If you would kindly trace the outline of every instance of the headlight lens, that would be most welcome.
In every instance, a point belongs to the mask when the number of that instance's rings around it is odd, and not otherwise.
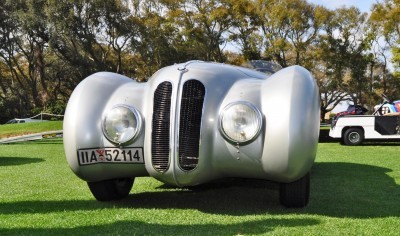
[[[132,140],[137,136],[141,127],[141,119],[139,114],[136,109],[124,105],[120,105],[113,108],[109,111],[107,113],[103,120],[103,132],[107,139],[115,143],[119,144],[123,144]]]
[[[241,143],[249,141],[255,138],[258,134],[261,128],[262,121],[262,117],[260,111],[256,107],[249,103],[243,102],[233,103],[226,106],[221,116],[221,129],[226,138],[231,141]]]

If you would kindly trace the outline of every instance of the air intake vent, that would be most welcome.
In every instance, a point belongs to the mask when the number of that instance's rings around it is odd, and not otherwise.
[[[203,84],[196,80],[189,80],[183,85],[183,89],[181,101],[180,119],[179,130],[179,161],[180,167],[184,170],[188,171],[192,170],[197,166],[199,158],[199,147],[201,122],[205,92],[205,88]]]
[[[154,94],[153,116],[152,119],[152,164],[155,169],[161,172],[165,172],[168,168],[170,157],[169,159],[170,126],[171,97],[172,91],[172,84],[169,82],[162,82],[157,88]]]

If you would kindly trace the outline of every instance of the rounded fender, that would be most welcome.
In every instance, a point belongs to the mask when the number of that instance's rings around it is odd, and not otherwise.
[[[262,87],[262,110],[265,116],[266,123],[265,132],[265,139],[262,157],[262,163],[264,171],[274,180],[282,182],[291,182],[300,178],[310,171],[315,159],[318,142],[319,128],[320,122],[319,117],[319,97],[318,88],[315,81],[309,72],[301,66],[293,66],[284,69],[274,74],[263,82]]]
[[[69,100],[65,113],[63,125],[63,131],[64,147],[68,163],[73,171],[80,177],[86,180],[94,180],[97,178],[104,178],[103,176],[93,177],[96,170],[101,167],[97,165],[92,165],[89,167],[83,167],[79,166],[77,155],[77,150],[85,148],[92,148],[103,147],[105,139],[102,133],[101,123],[101,119],[105,109],[106,105],[118,88],[128,83],[137,83],[129,78],[118,74],[106,72],[100,72],[92,75],[83,80],[74,90]]]

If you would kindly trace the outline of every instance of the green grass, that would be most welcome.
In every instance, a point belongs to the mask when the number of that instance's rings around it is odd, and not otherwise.
[[[0,125],[0,139],[3,138],[12,137],[14,136],[27,134],[38,133],[49,131],[51,131],[62,130],[62,126],[63,122],[61,121],[48,121],[46,122],[33,122],[17,124],[8,124]]]
[[[363,146],[355,147],[342,146],[337,143],[320,143],[316,161],[312,171],[312,181],[310,202],[308,206],[302,209],[287,209],[279,205],[278,186],[273,183],[250,180],[225,180],[192,189],[181,189],[167,186],[151,177],[137,178],[129,197],[121,201],[107,203],[97,202],[90,193],[86,184],[72,173],[65,160],[61,138],[38,141],[4,145],[0,145],[0,178],[3,182],[0,186],[0,235],[125,235],[307,235],[397,235],[400,227],[400,143],[368,143]]]
[[[320,126],[320,130],[328,130],[329,132],[330,128],[330,125],[326,126]]]

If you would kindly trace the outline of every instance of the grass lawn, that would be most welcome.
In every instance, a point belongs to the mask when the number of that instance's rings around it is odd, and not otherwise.
[[[150,177],[137,178],[130,196],[122,201],[106,203],[97,202],[91,194],[86,184],[75,176],[66,163],[61,139],[50,139],[39,141],[4,145],[0,145],[0,178],[3,182],[0,186],[0,235],[18,234],[25,235],[155,235],[261,235],[265,234],[280,235],[398,235],[400,224],[400,143],[367,143],[363,146],[357,147],[342,146],[337,143],[320,143],[316,162],[312,170],[310,205],[302,209],[287,209],[279,205],[278,186],[273,183],[249,180],[221,181],[190,190],[170,187]]]
[[[34,122],[15,124],[8,124],[0,125],[0,139],[2,138],[6,138],[21,135],[36,133],[39,133],[49,131],[53,131],[62,130],[63,121],[47,121],[45,122]]]

